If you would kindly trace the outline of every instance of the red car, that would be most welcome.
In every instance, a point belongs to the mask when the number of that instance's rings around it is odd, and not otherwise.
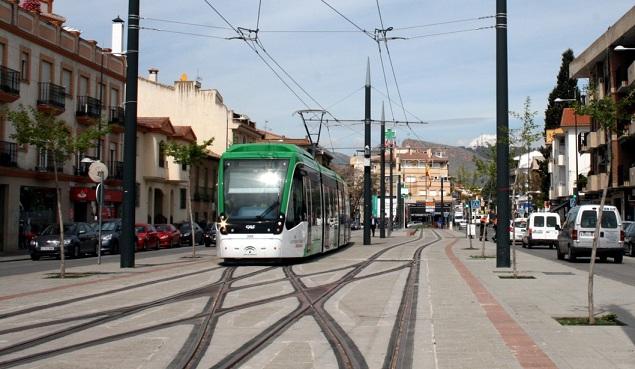
[[[156,224],[155,227],[158,233],[159,240],[159,244],[161,248],[170,248],[179,246],[180,242],[181,234],[177,228],[170,224]]]
[[[136,251],[139,251],[151,249],[159,249],[159,236],[155,228],[151,225],[142,223],[137,223],[139,224],[135,224],[136,246]]]

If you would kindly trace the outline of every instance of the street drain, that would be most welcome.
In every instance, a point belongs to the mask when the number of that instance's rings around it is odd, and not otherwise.
[[[574,273],[570,272],[543,272],[543,274],[548,275],[575,275]]]

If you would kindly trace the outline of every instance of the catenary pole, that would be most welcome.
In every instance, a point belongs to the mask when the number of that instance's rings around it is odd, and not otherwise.
[[[368,57],[367,61],[367,65],[365,89],[365,141],[364,154],[365,158],[364,163],[364,218],[363,241],[363,245],[371,245],[371,217],[372,213],[371,198],[371,126],[371,93],[370,70],[370,63]]]
[[[381,152],[380,165],[381,165],[380,172],[380,178],[381,176],[380,185],[380,238],[386,238],[385,225],[385,191],[386,193],[385,184],[385,119],[384,106],[382,101],[381,122],[381,131],[380,135],[381,147],[380,154]]]
[[[506,228],[510,221],[509,176],[509,145],[508,92],[507,38],[507,7],[506,0],[496,0],[496,82],[497,98],[496,102],[497,126],[496,156],[497,180],[497,199],[498,223],[496,239],[497,246],[496,259],[496,267],[510,267],[509,233]]]
[[[123,185],[124,191],[122,222],[122,232],[120,250],[121,254],[120,263],[120,268],[131,268],[135,266],[134,227],[135,218],[136,178],[136,148],[137,92],[139,32],[140,0],[129,0],[128,32],[127,41],[127,63],[126,86],[125,116]]]

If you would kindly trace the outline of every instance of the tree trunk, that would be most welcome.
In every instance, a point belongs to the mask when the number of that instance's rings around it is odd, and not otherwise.
[[[62,212],[61,203],[61,190],[59,186],[57,159],[55,153],[53,156],[54,177],[56,192],[57,211],[60,236],[59,238],[60,258],[60,278],[65,278],[65,256],[64,233],[64,228]]]
[[[514,217],[513,205],[515,201],[515,197],[518,175],[518,170],[516,170],[516,174],[512,190],[512,198],[511,215],[512,223],[511,221],[512,231],[512,239],[511,243],[512,249],[512,263],[513,273],[514,279],[518,277],[516,253],[516,244],[515,239],[516,233]],[[501,225],[497,225],[497,232],[503,232],[507,230],[505,228],[501,229]],[[498,234],[497,237],[501,237]]]
[[[607,128],[606,130],[607,140],[606,138],[607,146],[607,162],[607,185],[602,184],[603,188],[599,210],[596,219],[596,225],[593,238],[592,250],[589,269],[588,282],[588,317],[590,326],[595,324],[594,309],[594,296],[593,291],[594,287],[594,269],[597,252],[597,247],[601,223],[602,221],[604,206],[606,198],[608,185],[610,184],[612,159],[611,136],[611,130]]]
[[[196,234],[194,226],[194,222],[192,214],[192,205],[191,182],[191,170],[192,166],[190,164],[190,168],[188,178],[188,190],[187,188],[188,195],[187,200],[188,198],[188,209],[190,222],[191,232],[192,257],[193,258],[197,257],[196,256],[196,250],[195,246],[196,242],[195,237]]]

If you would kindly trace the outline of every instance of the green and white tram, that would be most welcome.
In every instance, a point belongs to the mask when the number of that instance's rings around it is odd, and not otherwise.
[[[290,258],[303,257],[332,250],[347,244],[350,240],[350,209],[346,184],[336,173],[316,162],[308,152],[294,145],[283,144],[258,143],[233,145],[222,155],[220,162],[218,188],[218,210],[219,218],[217,240],[218,256],[227,259],[256,258]]]

